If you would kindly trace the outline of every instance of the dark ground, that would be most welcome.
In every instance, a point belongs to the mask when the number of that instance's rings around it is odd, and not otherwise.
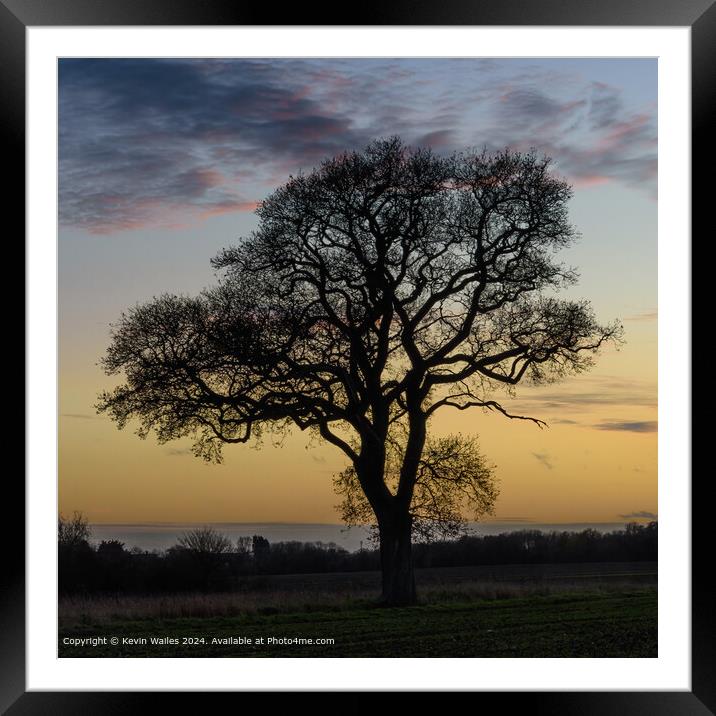
[[[408,608],[377,608],[372,597],[378,586],[377,572],[250,577],[241,593],[210,595],[176,595],[169,597],[123,597],[60,602],[59,657],[527,657],[657,657],[657,576],[655,563],[596,563],[592,564],[521,565],[423,569],[416,572],[422,604]],[[93,646],[63,643],[65,639],[86,639],[104,637]],[[269,643],[270,639],[312,639],[313,643]],[[151,637],[177,641],[152,644]],[[333,639],[333,643],[315,643],[320,639]]]

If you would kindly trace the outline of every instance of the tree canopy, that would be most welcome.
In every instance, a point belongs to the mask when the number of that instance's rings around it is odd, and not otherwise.
[[[310,429],[341,450],[379,524],[412,523],[410,508],[430,472],[426,455],[438,460],[450,442],[429,442],[427,424],[440,409],[480,408],[542,424],[538,417],[514,415],[503,404],[505,392],[521,382],[544,384],[587,369],[606,340],[620,340],[619,325],[599,325],[588,302],[560,298],[557,291],[576,282],[577,272],[559,262],[556,255],[578,237],[568,218],[569,185],[551,173],[549,159],[533,153],[467,151],[444,157],[422,148],[411,149],[395,137],[376,141],[361,152],[349,152],[324,162],[316,170],[292,177],[258,206],[259,227],[236,246],[222,251],[212,263],[223,274],[218,284],[195,297],[163,295],[126,312],[115,326],[103,365],[108,374],[124,374],[124,383],[102,395],[98,406],[121,425],[137,417],[142,436],[154,431],[161,442],[193,435],[195,453],[208,460],[220,460],[222,443],[244,443],[270,429]],[[484,470],[473,473],[472,485],[482,485],[477,504],[487,511],[495,497]],[[458,452],[476,467],[467,442]]]
[[[489,464],[479,449],[476,436],[449,435],[439,438],[428,438],[419,461],[412,498],[409,509],[414,540],[429,542],[438,539],[454,539],[466,532],[467,514],[476,520],[492,512],[499,493],[493,465]],[[363,492],[354,465],[349,465],[334,478],[334,488],[343,499],[338,508],[344,522],[351,527],[369,525],[373,528],[372,539],[379,539],[374,511]],[[404,455],[403,444],[391,438],[387,450],[384,479],[392,493],[397,492]]]
[[[229,272],[225,281],[195,298],[167,294],[125,313],[114,328],[112,344],[102,364],[109,374],[124,372],[127,383],[103,395],[99,406],[122,424],[136,416],[163,441],[198,433],[197,454],[217,460],[222,442],[244,442],[263,427],[287,419],[302,428],[313,426],[353,458],[356,451],[332,431],[333,424],[344,423],[360,434],[373,431],[374,414],[393,410],[386,422],[395,422],[406,413],[408,399],[420,399],[428,416],[442,407],[503,409],[491,396],[497,384],[544,383],[591,366],[593,352],[618,333],[618,326],[600,327],[587,303],[563,300],[543,293],[575,282],[576,272],[554,260],[556,250],[570,245],[576,234],[567,217],[568,185],[548,173],[549,160],[530,154],[457,154],[445,160],[424,149],[408,150],[396,139],[373,143],[365,153],[348,154],[325,162],[317,172],[292,178],[259,206],[260,228],[238,246],[223,251],[212,263]]]

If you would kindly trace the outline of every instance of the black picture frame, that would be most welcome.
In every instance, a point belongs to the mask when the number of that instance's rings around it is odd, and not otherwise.
[[[716,0],[508,0],[397,0],[393,3],[369,1],[358,3],[348,12],[339,4],[299,4],[280,10],[281,23],[276,23],[277,9],[266,4],[241,3],[236,0],[0,0],[0,108],[5,174],[14,178],[5,188],[6,209],[15,215],[17,228],[24,233],[25,121],[25,28],[39,26],[172,25],[307,25],[656,26],[690,26],[692,50],[692,145],[692,198],[693,226],[698,226],[706,211],[706,192],[711,191],[707,167],[713,155],[713,129],[708,120],[716,85]],[[670,714],[679,715],[716,713],[716,596],[708,580],[711,560],[707,516],[706,474],[692,481],[692,634],[691,692],[523,692],[481,693],[474,698],[483,710],[498,698],[500,708],[524,709],[534,714]],[[127,692],[26,692],[25,681],[25,554],[15,546],[4,554],[3,578],[0,584],[0,709],[9,714],[112,714],[171,707],[170,701],[177,696],[185,707],[207,709],[207,693]],[[25,535],[24,483],[12,473],[5,479],[6,519],[11,522],[10,535]],[[374,694],[360,693],[347,700],[343,694],[326,694],[325,706],[352,712],[364,710]],[[292,694],[291,707],[300,706],[312,694]]]

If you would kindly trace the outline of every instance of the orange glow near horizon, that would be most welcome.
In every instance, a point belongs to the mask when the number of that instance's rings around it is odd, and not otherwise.
[[[99,390],[109,383],[96,366],[84,373],[62,372],[60,387],[61,405],[59,447],[59,510],[66,515],[78,509],[93,523],[182,522],[261,522],[338,523],[337,498],[332,489],[332,476],[346,465],[341,451],[296,430],[276,447],[267,436],[262,446],[226,445],[222,465],[208,465],[191,455],[189,440],[160,445],[152,438],[139,440],[132,425],[120,432],[109,419],[94,414],[91,407]],[[443,409],[431,423],[434,434],[454,432],[478,435],[482,451],[495,466],[501,489],[493,521],[527,520],[540,523],[624,521],[623,516],[642,511],[657,513],[656,375],[636,377],[646,364],[647,335],[655,333],[655,322],[640,321],[635,332],[645,336],[619,351],[603,355],[598,370],[572,378],[568,383],[518,391],[517,398],[504,400],[512,411],[545,419],[548,428],[475,409],[464,412]]]

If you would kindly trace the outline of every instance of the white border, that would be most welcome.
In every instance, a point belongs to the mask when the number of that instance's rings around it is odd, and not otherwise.
[[[27,690],[335,690],[346,689],[596,690],[690,690],[690,335],[690,28],[417,28],[366,27],[358,28],[189,28],[28,28],[28,193],[27,216],[28,305],[27,580]],[[418,57],[429,56],[541,57],[548,47],[552,57],[659,57],[659,195],[667,199],[659,203],[659,407],[660,430],[659,453],[659,658],[653,659],[479,659],[394,659],[389,666],[381,659],[248,659],[218,658],[58,659],[56,655],[56,426],[57,181],[56,170],[56,59],[60,56],[266,56],[340,56]]]

